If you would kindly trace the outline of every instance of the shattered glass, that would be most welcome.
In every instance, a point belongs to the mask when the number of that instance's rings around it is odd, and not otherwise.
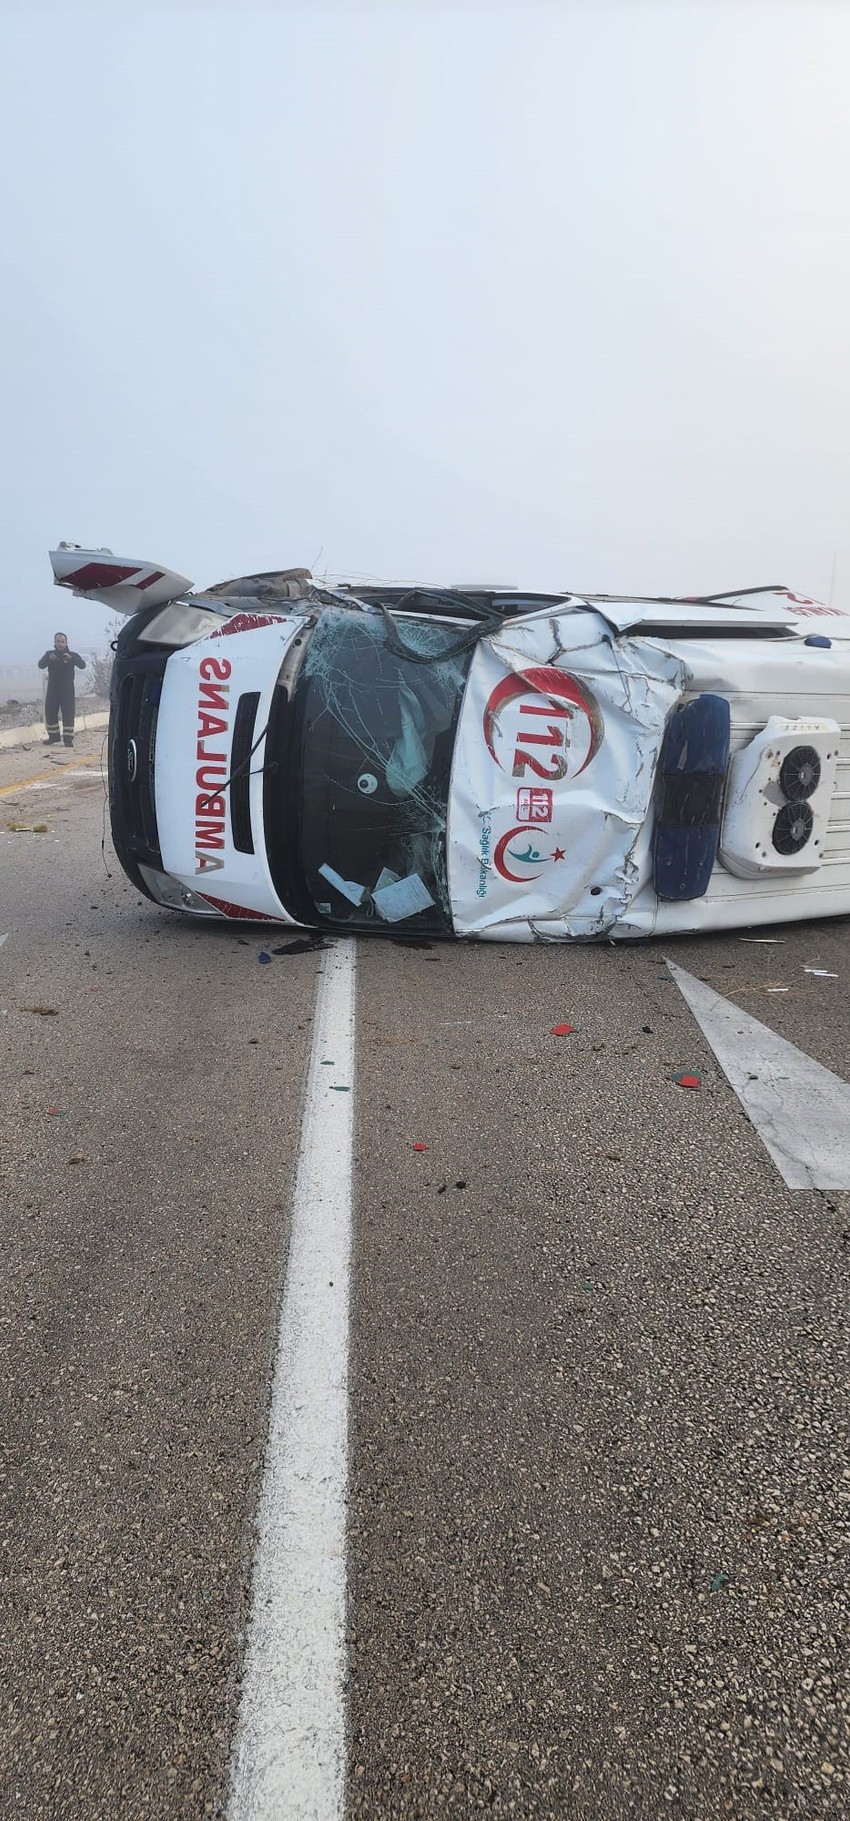
[[[449,781],[457,720],[472,648],[457,652],[457,629],[417,620],[391,622],[381,615],[343,608],[327,608],[312,632],[296,688],[294,706],[301,730],[300,866],[316,919],[360,928],[397,923],[421,929],[451,928],[445,849]]]

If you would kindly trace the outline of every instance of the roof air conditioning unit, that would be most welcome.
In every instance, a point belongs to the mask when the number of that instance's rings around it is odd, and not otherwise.
[[[720,844],[720,861],[735,877],[750,878],[773,874],[812,872],[820,868],[836,774],[840,729],[836,721],[772,716],[760,733],[732,759],[729,768]]]

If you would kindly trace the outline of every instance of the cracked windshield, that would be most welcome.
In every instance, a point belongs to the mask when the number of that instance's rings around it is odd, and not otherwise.
[[[412,621],[393,624],[384,618],[341,609],[326,611],[313,632],[295,695],[295,711],[302,733],[301,805],[300,860],[305,884],[318,919],[362,926],[398,923],[423,930],[449,928],[446,864],[446,818],[453,742],[472,646],[457,626]]]

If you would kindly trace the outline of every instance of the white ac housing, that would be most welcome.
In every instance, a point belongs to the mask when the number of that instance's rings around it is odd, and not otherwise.
[[[824,842],[835,781],[840,728],[834,720],[809,718],[793,720],[773,715],[751,742],[734,756],[729,767],[719,853],[723,866],[736,877],[751,878],[769,874],[814,872],[822,865]]]

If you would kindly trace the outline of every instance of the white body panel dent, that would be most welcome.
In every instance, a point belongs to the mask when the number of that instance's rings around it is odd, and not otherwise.
[[[481,643],[471,667],[461,715],[452,774],[448,834],[449,886],[456,934],[515,939],[514,929],[525,923],[527,941],[544,928],[550,936],[594,937],[620,921],[640,880],[647,838],[645,830],[664,725],[681,692],[684,675],[681,659],[640,640],[616,641],[595,612],[573,613],[513,626]]]

